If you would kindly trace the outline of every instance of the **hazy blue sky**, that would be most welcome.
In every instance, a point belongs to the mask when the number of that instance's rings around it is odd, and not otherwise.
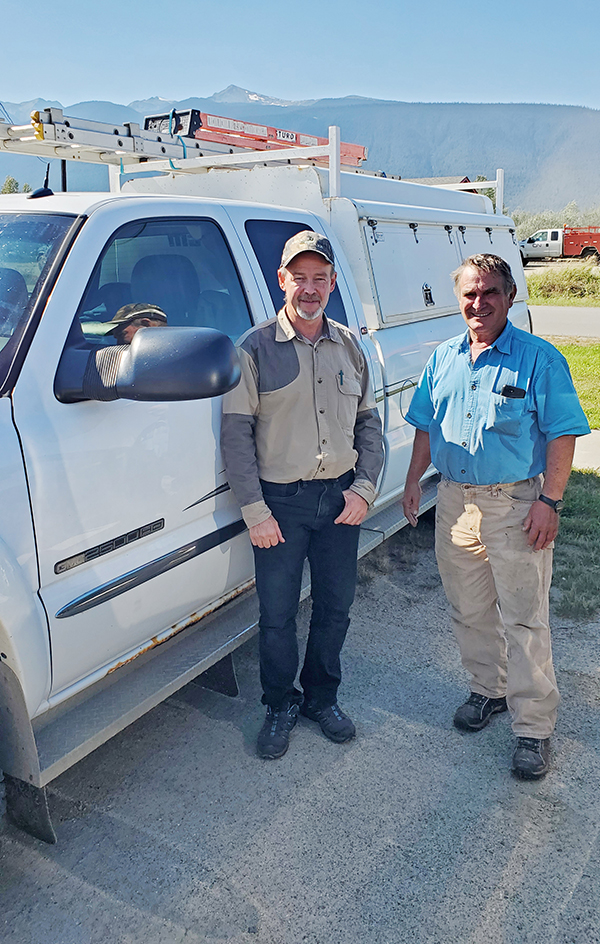
[[[157,95],[175,100],[193,96],[207,96],[231,84],[283,99],[338,97],[352,94],[399,101],[542,102],[600,107],[600,29],[596,6],[588,0],[377,0],[338,0],[285,3],[272,0],[144,0],[136,3],[125,0],[25,0],[4,0],[2,18],[5,41],[0,62],[0,101],[22,102],[37,97],[60,100],[64,106],[82,100],[101,99],[124,103]]]

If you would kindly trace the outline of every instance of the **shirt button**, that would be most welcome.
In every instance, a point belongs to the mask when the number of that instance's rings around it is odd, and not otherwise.
[[[466,474],[466,470],[462,469],[464,470],[461,470],[461,474]]]
[[[320,383],[322,383],[322,378],[318,378],[317,382]]]
[[[324,414],[325,410],[324,409],[320,409],[319,412],[320,414]]]
[[[467,443],[463,441],[461,444],[464,448],[465,447],[467,446]]]
[[[467,413],[467,418],[471,418],[472,416],[472,414],[471,413]]]
[[[477,386],[476,384],[472,384],[471,387],[472,390],[476,390],[476,386]]]
[[[323,439],[322,442],[322,444],[327,444],[327,440],[325,439]]]

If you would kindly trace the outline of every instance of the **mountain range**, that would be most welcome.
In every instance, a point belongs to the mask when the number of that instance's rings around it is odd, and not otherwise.
[[[209,97],[175,101],[154,97],[124,105],[106,101],[79,102],[65,106],[58,102],[42,100],[3,104],[14,124],[28,123],[30,111],[50,107],[62,107],[66,115],[111,123],[142,122],[145,115],[192,108],[226,117],[243,119],[324,137],[330,124],[340,125],[342,140],[368,146],[369,158],[365,169],[381,170],[407,179],[466,175],[473,180],[480,174],[493,178],[497,167],[504,168],[506,177],[505,204],[510,210],[556,210],[575,200],[582,209],[600,204],[600,110],[564,105],[528,104],[410,103],[350,96],[342,98],[299,101],[287,101],[231,86]],[[39,159],[0,152],[0,182],[8,174],[35,187],[40,185],[44,169]],[[69,164],[69,189],[107,189],[107,169],[93,165]]]

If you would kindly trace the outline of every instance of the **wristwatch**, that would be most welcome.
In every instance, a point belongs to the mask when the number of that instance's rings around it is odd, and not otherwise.
[[[548,505],[558,514],[563,510],[565,502],[561,499],[553,500],[543,494],[538,497],[538,500]]]

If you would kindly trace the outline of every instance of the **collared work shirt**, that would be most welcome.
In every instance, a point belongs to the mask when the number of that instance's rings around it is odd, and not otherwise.
[[[514,327],[509,320],[500,337],[472,363],[468,332],[441,344],[430,357],[416,390],[406,419],[410,424],[429,433],[432,462],[444,476],[454,481],[482,485],[520,481],[534,476],[546,470],[546,443],[565,435],[584,435],[590,431],[585,415],[579,403],[565,358],[549,342]],[[524,392],[524,397],[506,396],[508,386]]]
[[[240,338],[238,346],[242,375],[239,385],[224,396],[221,442],[229,482],[241,506],[244,519],[249,527],[267,519],[271,513],[263,499],[260,480],[283,483],[305,480],[336,478],[355,468],[355,480],[351,487],[369,503],[374,499],[377,480],[383,461],[381,424],[372,392],[366,361],[358,342],[346,327],[324,318],[323,334],[314,344],[297,333],[282,308],[277,317],[255,327]]]

